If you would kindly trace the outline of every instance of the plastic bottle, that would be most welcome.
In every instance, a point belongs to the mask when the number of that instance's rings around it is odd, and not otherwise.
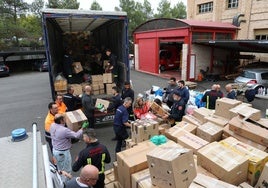
[[[261,92],[261,88],[259,88],[258,90],[258,94],[259,96]]]
[[[266,88],[264,86],[263,91],[263,95],[267,94],[266,93]]]

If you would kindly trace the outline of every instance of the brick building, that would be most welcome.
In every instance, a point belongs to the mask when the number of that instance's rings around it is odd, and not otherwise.
[[[268,4],[267,0],[187,0],[187,19],[190,19],[206,21],[212,21],[232,23],[240,28],[237,33],[237,40],[268,40]],[[254,53],[255,57],[255,60],[268,61],[268,55],[263,53]],[[252,53],[246,53],[249,54],[254,54]]]

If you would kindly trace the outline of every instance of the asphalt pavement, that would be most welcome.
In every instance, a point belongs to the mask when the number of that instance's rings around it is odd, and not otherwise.
[[[38,126],[38,130],[41,131],[42,137],[42,141],[45,145],[44,136],[44,120],[47,114],[48,109],[47,106],[50,101],[51,103],[51,96],[48,73],[46,72],[25,72],[23,73],[14,73],[7,77],[1,77],[0,80],[1,91],[0,104],[0,115],[1,119],[0,126],[0,137],[10,136],[12,130],[19,128],[25,128],[28,132],[32,132],[32,123],[36,122]],[[136,97],[138,93],[144,93],[144,91],[151,89],[152,86],[166,87],[168,79],[160,78],[160,77],[131,70],[131,79]],[[104,124],[96,126],[96,130],[97,136],[100,142],[106,145],[112,156],[112,161],[115,161],[115,146],[116,142],[111,140],[114,136],[112,124]],[[263,117],[268,104],[266,99],[255,99],[252,103],[254,108],[262,110]],[[204,81],[198,83],[196,90],[203,91],[210,88],[215,82]],[[81,140],[79,143],[74,144],[71,152],[74,159],[78,152],[86,146]],[[218,82],[222,87],[223,92],[224,90],[224,86],[233,81],[220,81]],[[108,169],[112,167],[112,162],[105,167]],[[73,174],[77,176],[77,173]]]

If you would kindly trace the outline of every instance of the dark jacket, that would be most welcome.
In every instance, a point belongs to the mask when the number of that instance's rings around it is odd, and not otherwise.
[[[122,99],[120,94],[117,95],[112,97],[111,103],[109,105],[107,109],[108,110],[116,110],[121,104],[122,106]]]
[[[69,93],[66,93],[68,94],[63,95],[63,101],[67,108],[67,111],[72,111],[77,109],[76,107],[79,102],[81,105],[81,98],[75,96]]]
[[[205,92],[204,96],[202,98],[202,102],[206,102],[206,108],[211,109],[215,109],[216,101],[217,99],[222,98],[222,96],[218,91],[214,90],[210,90],[210,91]]]
[[[183,99],[182,98],[178,101],[174,101],[173,105],[172,105],[169,117],[170,119],[174,119],[176,121],[180,121],[178,122],[182,121],[182,118],[185,112],[185,103]]]
[[[111,161],[110,153],[109,152],[105,146],[97,141],[97,142],[92,143],[88,144],[86,148],[79,152],[81,153],[78,154],[78,158],[74,163],[72,167],[72,170],[75,172],[79,170],[82,167],[88,164],[91,164],[97,167],[98,168],[100,173],[104,173],[105,169],[105,164],[103,163],[110,163]]]
[[[91,95],[83,94],[82,99],[82,105],[84,110],[84,114],[85,114],[87,118],[92,118],[94,114],[94,111],[95,107],[93,103],[92,97]]]

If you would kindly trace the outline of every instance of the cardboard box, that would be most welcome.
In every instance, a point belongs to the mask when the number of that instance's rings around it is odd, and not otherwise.
[[[146,157],[147,153],[157,147],[156,145],[149,141],[140,143],[136,146],[127,150],[122,151],[118,153],[117,153],[118,173],[118,179],[123,188],[130,188],[131,186],[131,176],[132,174],[145,169],[148,168],[147,158]]]
[[[229,120],[223,117],[215,115],[214,113],[212,116],[205,117],[205,119],[209,122],[211,122],[219,126],[223,127],[227,125],[229,121]]]
[[[158,188],[157,186],[153,185],[151,179],[149,170],[147,167],[147,169],[137,172],[133,174],[132,175],[132,188]]]
[[[74,88],[74,92],[73,95],[78,96],[82,94],[83,93],[82,89],[82,85],[78,84],[68,84]]]
[[[54,81],[54,85],[55,91],[66,91],[67,89],[67,80],[66,79],[62,79],[60,80],[56,80]]]
[[[95,105],[96,109],[99,105],[102,105],[104,109],[107,109],[110,103],[110,101],[102,99],[97,98]]]
[[[146,140],[148,140],[152,137],[156,135],[158,135],[159,129],[159,123],[153,120],[142,119],[140,120],[136,120],[136,121],[132,123],[131,128],[131,135],[132,141],[134,141],[136,143],[142,142]]]
[[[158,128],[159,130],[159,134],[160,134],[164,135],[167,130],[171,128],[171,125],[167,123],[163,123],[165,124],[160,124]]]
[[[91,80],[92,84],[103,84],[103,75],[91,75]]]
[[[244,118],[249,117],[247,118],[255,121],[256,121],[260,120],[261,116],[261,111],[257,109],[241,104],[229,110],[230,116],[231,118],[230,119],[238,115],[242,116]]]
[[[212,116],[214,112],[212,112],[214,111],[209,109],[202,107],[201,108],[195,109],[194,110],[193,116],[199,120],[202,124],[208,121],[207,120],[206,118],[205,120],[205,117]]]
[[[181,122],[177,122],[173,127],[177,127],[182,129],[193,134],[196,134],[197,126],[188,122],[182,121]]]
[[[193,156],[193,152],[191,150],[177,146],[167,146],[163,144],[151,151],[147,155],[147,159],[152,182],[155,185],[162,188],[167,187],[174,188],[178,187],[183,188],[188,188],[192,181],[196,175],[196,171]]]
[[[114,83],[107,83],[106,82],[105,87],[106,94],[113,94],[112,86],[113,87],[117,85]]]
[[[105,176],[104,184],[107,184],[111,183],[115,181],[114,170],[112,167],[111,169],[107,170],[104,172]]]
[[[247,138],[256,142],[267,147],[268,147],[268,130],[252,123],[248,122],[243,120],[238,117],[233,117],[229,122],[229,129],[233,131],[235,133]]]
[[[209,142],[212,142],[221,140],[223,129],[223,128],[210,122],[207,122],[202,125],[198,127],[197,128],[196,135],[201,138]]]
[[[268,163],[268,153],[265,152],[253,147],[249,145],[239,141],[236,139],[232,137],[230,137],[218,142],[221,144],[231,149],[238,154],[248,157],[249,161],[248,172],[247,182],[251,185],[254,186],[257,182],[259,178],[264,166],[267,161]]]
[[[190,185],[189,188],[238,188],[235,186],[227,183],[211,177],[198,173],[196,177]]]
[[[154,102],[152,102],[150,107],[155,114],[161,117],[166,114],[170,114],[165,110],[163,109],[165,108],[163,108],[156,103]]]
[[[238,154],[230,149],[217,142],[214,142],[209,144],[198,150],[197,159],[197,163],[209,171],[216,176],[221,180],[234,185],[238,185],[243,182],[247,181],[248,162],[248,158]]]
[[[123,188],[120,184],[120,183],[116,181],[105,185],[105,188]]]
[[[113,83],[113,74],[111,73],[103,73],[103,83]]]
[[[216,102],[215,111],[215,115],[216,115],[229,119],[231,119],[231,117],[229,113],[228,113],[231,108],[233,108],[238,105],[242,103],[241,101],[227,98],[223,97],[225,98],[217,99]]]
[[[264,128],[268,129],[268,119],[266,118],[262,118],[257,121],[254,121],[256,124]]]
[[[197,149],[198,150],[209,143],[205,140],[191,133],[184,130],[182,130],[176,134],[177,140],[176,142],[181,145],[187,148],[192,149],[194,153],[197,153]]]
[[[199,126],[203,124],[202,122],[192,115],[186,114],[188,115],[184,115],[182,119],[182,121],[188,122],[197,126]]]
[[[80,62],[73,62],[72,67],[73,65],[73,71],[75,74],[79,73],[83,71],[83,68]]]
[[[268,186],[268,161],[265,165],[260,177],[255,187],[256,188],[267,188]]]
[[[254,188],[246,182],[244,182],[242,183],[237,187],[242,188]]]
[[[194,125],[187,122],[183,122],[183,121],[170,128],[166,130],[165,135],[165,136],[171,140],[174,140],[172,141],[177,142],[177,138],[182,135],[181,131],[184,130],[188,132],[195,133],[197,127]]]
[[[78,131],[81,127],[83,122],[88,120],[87,119],[87,118],[83,112],[79,109],[80,110],[70,111],[65,113],[67,127],[72,130],[74,131]]]
[[[231,136],[244,143],[252,146],[260,150],[264,151],[268,148],[267,147],[253,141],[249,139],[239,135],[230,130],[229,129],[229,124],[227,124],[223,129],[223,134],[226,138]]]
[[[117,161],[115,161],[113,162],[114,176],[116,181],[118,181],[118,165]]]
[[[125,140],[126,144],[126,149],[132,148],[133,147],[137,145],[138,144],[131,139],[127,139]]]

